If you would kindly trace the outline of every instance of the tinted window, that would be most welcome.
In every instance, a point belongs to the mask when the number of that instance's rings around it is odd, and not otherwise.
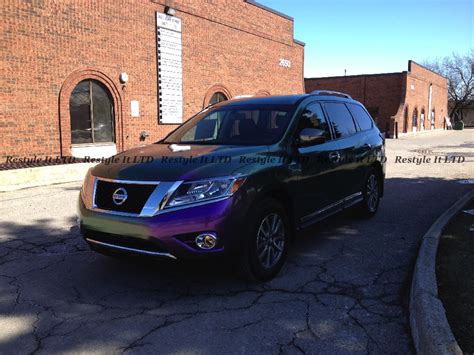
[[[311,128],[323,130],[326,132],[326,140],[331,140],[330,130],[324,115],[321,105],[318,103],[314,103],[307,106],[303,112],[300,119],[298,126],[298,133],[303,129],[307,128]]]
[[[71,131],[71,142],[74,144],[112,142],[114,141],[113,117],[113,107],[112,100],[108,91],[103,85],[96,81],[90,80],[86,80],[79,83],[72,92],[70,99]]]
[[[378,124],[379,110],[379,108],[377,107],[367,107],[367,110],[369,114],[373,119],[375,122],[375,124]]]
[[[207,116],[199,122],[183,135],[182,140],[186,141],[197,140],[211,140],[217,138],[217,132],[222,120],[222,114],[218,112],[214,112]]]
[[[325,103],[324,106],[328,115],[335,134],[335,138],[340,138],[350,136],[356,132],[355,124],[349,111],[345,104],[341,103]]]
[[[213,105],[220,102],[228,100],[228,99],[224,93],[220,92],[217,92],[213,94],[209,102],[209,105]]]
[[[71,132],[71,139],[73,144],[84,143],[93,143],[92,132],[91,128],[92,124],[90,108],[91,104],[90,95],[90,81],[83,81],[76,86],[70,98]]]
[[[372,119],[371,118],[367,113],[360,105],[352,104],[348,104],[349,109],[351,112],[354,118],[362,131],[370,129],[373,127]]]
[[[276,143],[284,134],[291,118],[294,107],[290,105],[278,106],[271,105],[265,106],[257,105],[253,106],[249,105],[229,105],[204,110],[168,136],[163,142],[168,143],[209,144],[263,145]]]

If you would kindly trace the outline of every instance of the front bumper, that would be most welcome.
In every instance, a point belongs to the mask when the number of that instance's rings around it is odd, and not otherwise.
[[[104,251],[162,257],[172,259],[182,259],[214,256],[232,253],[238,250],[240,246],[246,212],[245,203],[241,197],[237,194],[223,200],[203,205],[168,212],[151,217],[137,217],[121,216],[87,209],[80,196],[78,210],[81,233],[93,250]],[[218,239],[218,243],[213,249],[207,250],[199,249],[194,242],[195,237],[202,233],[214,233]]]

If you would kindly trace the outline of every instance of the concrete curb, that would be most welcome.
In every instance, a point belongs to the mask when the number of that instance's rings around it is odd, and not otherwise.
[[[410,319],[411,331],[417,354],[428,354],[432,355],[443,354],[462,354],[462,351],[455,339],[448,322],[445,314],[445,310],[441,301],[438,297],[438,290],[436,276],[436,256],[440,236],[444,227],[457,212],[474,197],[474,189],[460,199],[438,218],[426,233],[423,238],[416,264],[411,287],[410,298]]]
[[[4,170],[0,171],[0,192],[12,191],[27,188],[62,183],[77,181],[82,181],[88,169],[97,164],[93,163],[77,163],[75,164],[53,165],[54,166],[37,167],[20,169]]]

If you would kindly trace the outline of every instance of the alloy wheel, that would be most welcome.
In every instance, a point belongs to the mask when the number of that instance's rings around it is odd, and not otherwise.
[[[366,196],[367,206],[371,212],[376,212],[379,196],[379,194],[377,178],[373,173],[372,175],[370,175],[367,181],[366,192]]]
[[[286,238],[286,233],[284,223],[280,215],[272,213],[265,216],[260,224],[257,234],[257,253],[259,261],[264,268],[269,269],[276,265],[282,257],[284,250]]]

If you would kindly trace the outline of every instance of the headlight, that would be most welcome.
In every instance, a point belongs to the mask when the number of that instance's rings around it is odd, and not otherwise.
[[[92,168],[90,168],[87,172],[84,180],[82,185],[80,194],[83,201],[87,209],[92,209],[94,182],[94,177],[91,172]]]
[[[230,196],[237,191],[240,186],[245,182],[245,177],[231,177],[227,178],[218,178],[182,183],[172,195],[164,207],[165,208],[169,208],[184,205],[206,201],[215,199],[217,198]]]

